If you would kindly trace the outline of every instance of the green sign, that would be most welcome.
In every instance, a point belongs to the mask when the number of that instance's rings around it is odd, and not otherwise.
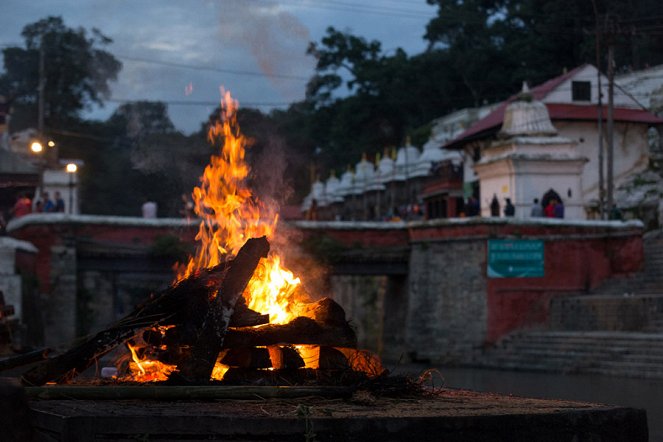
[[[544,242],[541,240],[488,240],[488,267],[487,272],[489,278],[511,278],[544,277]]]

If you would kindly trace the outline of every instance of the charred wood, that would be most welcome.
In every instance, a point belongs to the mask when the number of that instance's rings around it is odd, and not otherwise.
[[[260,368],[268,368],[273,367],[270,358],[270,353],[267,348],[236,348],[234,349],[229,349],[221,359],[221,363],[230,367],[249,368],[259,369]]]
[[[202,316],[193,317],[196,319],[203,319],[199,322],[193,322],[197,325],[196,341],[192,348],[191,357],[178,365],[177,376],[188,382],[197,382],[209,380],[220,350],[236,304],[253,274],[260,260],[267,256],[270,247],[266,237],[249,239],[239,251],[236,257],[230,263],[223,279],[214,297],[208,300]]]
[[[44,348],[42,349],[36,350],[28,352],[15,356],[0,359],[0,371],[2,371],[27,365],[33,363],[37,362],[42,361],[48,357],[48,353],[50,352],[50,348]]]
[[[319,363],[318,368],[321,370],[350,370],[350,365],[345,355],[340,351],[334,348],[326,346],[321,346],[319,354]]]
[[[226,334],[223,346],[227,348],[245,347],[268,346],[281,344],[304,345],[322,345],[338,347],[356,347],[357,343],[356,335],[347,323],[335,326],[319,323],[311,318],[299,317],[287,324],[269,324],[256,327],[246,327],[229,329]]]
[[[231,368],[225,373],[222,383],[228,385],[253,385],[257,386],[296,385],[309,385],[314,384],[318,385],[339,386],[344,386],[353,385],[368,380],[367,376],[362,372],[357,372],[350,370],[326,370],[306,368],[292,369],[266,370],[258,370],[242,368]]]
[[[341,325],[346,324],[345,312],[341,306],[333,300],[329,298],[324,298],[316,302],[300,306],[298,310],[299,316],[305,316],[313,319],[320,323],[331,325]]]
[[[305,365],[304,361],[297,351],[290,347],[271,346],[267,347],[272,365],[273,369],[286,369],[303,368]]]
[[[227,269],[228,262],[209,269],[204,270],[159,293],[151,295],[149,300],[139,306],[132,312],[116,323],[92,336],[87,338],[80,344],[62,354],[44,361],[23,374],[21,380],[26,385],[42,385],[50,381],[65,382],[92,365],[98,358],[134,336],[141,329],[158,325],[171,325],[181,323],[193,305],[207,302],[210,286],[218,286],[223,278]]]
[[[229,327],[238,327],[255,326],[269,323],[269,315],[260,313],[250,309],[246,305],[243,297],[238,299],[235,309],[230,321]]]

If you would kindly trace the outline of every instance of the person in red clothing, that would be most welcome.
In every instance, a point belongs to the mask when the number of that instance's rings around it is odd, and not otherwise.
[[[553,199],[551,199],[548,204],[544,209],[544,213],[545,217],[552,218],[556,217],[555,216],[555,207],[557,204],[557,200]]]
[[[24,194],[18,194],[16,202],[12,209],[13,216],[17,218],[31,213],[32,209],[31,205],[31,200]]]

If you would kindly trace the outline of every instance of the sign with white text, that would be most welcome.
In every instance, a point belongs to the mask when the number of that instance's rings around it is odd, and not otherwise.
[[[541,240],[488,240],[488,260],[487,273],[489,278],[523,278],[544,277],[544,242]]]

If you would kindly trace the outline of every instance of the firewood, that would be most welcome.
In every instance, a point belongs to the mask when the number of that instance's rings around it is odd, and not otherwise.
[[[290,386],[297,385],[309,385],[313,383],[328,386],[355,385],[368,379],[366,375],[362,372],[357,372],[350,370],[313,369],[309,368],[271,370],[260,370],[241,368],[230,368],[225,374],[222,383],[226,385],[260,385],[267,386],[286,385]]]
[[[238,299],[235,309],[230,321],[229,327],[240,327],[261,325],[269,323],[269,315],[260,313],[250,309],[246,305],[244,298],[243,297]]]
[[[270,324],[254,327],[231,328],[227,332],[223,344],[223,348],[267,346],[281,344],[304,345],[323,345],[339,347],[356,347],[357,343],[356,335],[346,322],[341,325],[333,326],[319,323],[311,318],[299,317],[287,324]]]
[[[313,303],[299,305],[297,310],[300,316],[305,316],[313,319],[320,323],[331,325],[341,325],[346,324],[345,312],[341,306],[333,300],[329,298],[324,298]]]
[[[191,357],[179,365],[175,375],[180,377],[187,382],[197,382],[209,380],[218,355],[223,345],[223,341],[236,303],[252,276],[261,258],[266,257],[269,251],[269,244],[265,237],[249,239],[239,251],[236,257],[229,265],[221,284],[213,298],[208,303],[197,331],[197,338],[191,352]]]
[[[257,369],[262,368],[271,368],[272,364],[270,358],[270,353],[267,348],[236,348],[234,349],[229,349],[221,359],[221,363],[230,367],[251,368]]]
[[[331,347],[325,346],[321,346],[319,356],[319,370],[350,370],[350,365],[347,358],[342,352]]]
[[[305,364],[302,358],[296,350],[290,347],[270,346],[267,349],[269,353],[271,364],[274,369],[286,369],[301,368],[305,366]]]
[[[42,362],[23,374],[21,380],[26,385],[42,385],[50,381],[65,382],[92,365],[97,359],[134,336],[139,330],[158,325],[170,325],[182,323],[187,311],[193,309],[193,305],[207,302],[210,286],[218,286],[228,268],[228,263],[224,263],[199,272],[171,287],[153,295],[143,304],[116,323],[90,337],[84,338],[83,342],[62,354]]]
[[[36,350],[14,356],[0,359],[0,371],[2,371],[27,365],[33,363],[37,362],[42,361],[48,357],[48,353],[50,352],[50,348],[44,348]]]

